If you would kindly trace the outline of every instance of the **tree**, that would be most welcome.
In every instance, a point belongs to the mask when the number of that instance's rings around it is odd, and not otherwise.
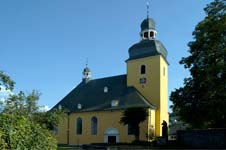
[[[6,89],[8,89],[13,90],[15,82],[12,80],[11,80],[9,76],[4,73],[5,72],[0,71],[0,86],[2,86],[2,85],[6,87]],[[1,91],[1,87],[0,89]]]
[[[120,119],[120,123],[124,125],[128,125],[130,124],[133,128],[135,139],[135,141],[139,141],[140,129],[139,124],[144,121],[145,121],[148,116],[148,113],[146,109],[141,107],[129,107],[131,108],[127,108],[123,113],[121,118]]]
[[[216,0],[208,4],[204,9],[206,16],[196,27],[193,33],[194,40],[188,43],[190,55],[180,61],[180,64],[183,64],[186,69],[189,69],[191,77],[184,79],[184,86],[177,89],[171,93],[170,99],[173,103],[172,107],[174,112],[178,115],[181,120],[188,123],[193,127],[198,128],[217,128],[226,127],[226,64],[225,66],[226,60],[226,0]]]
[[[40,112],[39,106],[37,104],[40,94],[38,91],[33,90],[30,94],[27,95],[22,91],[17,94],[13,94],[8,96],[1,105],[3,109],[0,113],[0,149],[22,149],[53,150],[57,148],[57,144],[55,138],[50,131],[53,127],[58,125],[59,121],[63,118],[64,114],[62,110],[54,110],[50,112]],[[0,72],[0,81],[1,85],[13,91],[14,83],[9,77],[2,72]]]
[[[47,129],[41,128],[41,126],[31,121],[27,118],[23,116],[15,115],[4,113],[3,112],[0,116],[1,121],[0,126],[0,133],[2,132],[3,134],[1,138],[3,144],[1,145],[0,146],[1,149],[30,149],[43,150],[41,149],[47,150],[51,150],[56,149],[57,145],[56,144],[56,140]]]

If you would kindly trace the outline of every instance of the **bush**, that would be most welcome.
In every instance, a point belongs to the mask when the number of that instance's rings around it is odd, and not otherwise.
[[[0,116],[1,123],[0,124],[0,130],[1,128],[0,137],[1,135],[0,144],[0,149],[22,149],[49,150],[54,150],[58,147],[57,146],[55,138],[51,135],[49,131],[45,129],[42,129],[39,124],[35,124],[35,123],[22,116],[20,116],[9,114],[2,113]]]

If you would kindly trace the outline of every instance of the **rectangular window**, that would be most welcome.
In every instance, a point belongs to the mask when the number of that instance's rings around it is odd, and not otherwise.
[[[165,76],[165,67],[163,67],[163,76]]]
[[[134,126],[132,124],[128,124],[127,127],[127,134],[130,135],[134,135]]]

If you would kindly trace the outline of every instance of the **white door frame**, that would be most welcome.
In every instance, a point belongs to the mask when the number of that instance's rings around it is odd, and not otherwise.
[[[108,143],[108,136],[116,136],[116,143],[119,143],[119,133],[117,129],[115,128],[108,128],[105,130],[104,137],[104,143]]]

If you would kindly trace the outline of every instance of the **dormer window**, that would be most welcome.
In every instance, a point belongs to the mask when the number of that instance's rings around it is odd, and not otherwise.
[[[106,85],[104,88],[104,93],[108,93],[108,87]]]
[[[119,101],[117,100],[112,100],[111,103],[111,107],[115,107],[119,105]]]
[[[79,103],[78,102],[77,107],[78,109],[82,109],[82,105]]]
[[[58,109],[61,110],[62,108],[62,106],[60,105],[58,105]]]

